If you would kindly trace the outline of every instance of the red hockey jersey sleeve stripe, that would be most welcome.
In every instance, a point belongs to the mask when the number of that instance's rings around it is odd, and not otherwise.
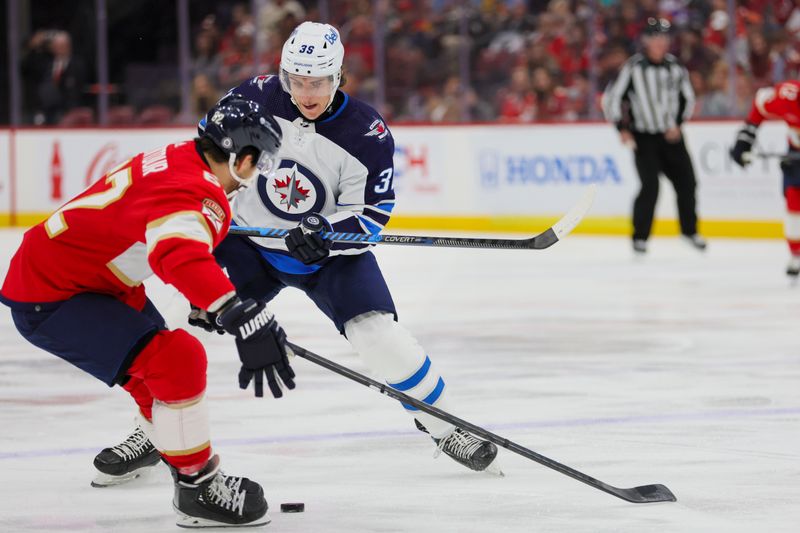
[[[209,254],[214,248],[214,236],[205,218],[199,211],[185,210],[172,213],[149,222],[145,234],[148,256],[161,240],[174,238],[198,241],[207,245]]]

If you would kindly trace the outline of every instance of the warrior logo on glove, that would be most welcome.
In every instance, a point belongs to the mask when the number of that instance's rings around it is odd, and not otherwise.
[[[295,374],[288,362],[286,344],[286,334],[266,307],[266,304],[249,299],[243,301],[234,296],[217,313],[216,322],[222,326],[224,330],[236,337],[236,345],[242,365],[239,375],[239,387],[246,390],[251,380],[254,381],[255,394],[258,398],[263,396],[263,375],[267,376],[267,383],[273,396],[278,399],[283,396],[281,382],[289,389],[295,389],[294,379]]]
[[[263,327],[267,325],[272,318],[271,313],[265,308],[260,313],[246,323],[239,327],[240,336],[243,341]]]

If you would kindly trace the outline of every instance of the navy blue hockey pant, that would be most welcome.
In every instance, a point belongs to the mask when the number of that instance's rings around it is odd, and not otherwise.
[[[304,291],[322,312],[331,319],[340,333],[344,333],[344,324],[351,319],[370,311],[383,311],[397,316],[394,302],[375,258],[371,251],[355,255],[345,255],[333,257],[321,268],[312,274],[288,274],[275,269],[260,253],[255,244],[245,237],[230,235],[215,249],[214,254],[220,264],[227,268],[228,274],[240,297],[264,301],[272,300],[284,287],[294,287]]]

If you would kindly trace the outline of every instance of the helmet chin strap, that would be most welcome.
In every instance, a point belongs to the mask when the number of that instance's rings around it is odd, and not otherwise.
[[[239,185],[237,188],[232,191],[227,195],[229,200],[233,198],[240,190],[249,186],[253,179],[244,179],[238,175],[235,169],[235,162],[238,155],[232,152],[229,156],[229,163],[228,165],[230,173],[232,177]]]

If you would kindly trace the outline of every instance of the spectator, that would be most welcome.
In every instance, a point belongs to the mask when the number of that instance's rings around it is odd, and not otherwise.
[[[264,39],[263,43],[259,43],[259,47],[266,46],[268,38],[274,34],[276,34],[282,46],[283,22],[287,15],[291,15],[296,21],[301,21],[305,19],[306,15],[306,11],[302,4],[295,0],[259,0],[257,10],[257,24],[259,32],[259,39]]]
[[[192,75],[195,77],[200,76],[204,76],[215,86],[219,86],[218,78],[222,64],[215,36],[211,31],[205,30],[199,32],[195,39],[195,45],[194,58],[192,64]]]
[[[499,119],[502,121],[513,122],[531,122],[536,118],[537,104],[536,96],[531,89],[529,70],[525,67],[516,67],[511,75],[511,81],[509,87],[500,92],[499,105]]]
[[[757,87],[766,86],[771,85],[770,77],[772,69],[769,45],[766,39],[762,33],[758,31],[752,31],[748,37],[749,58],[750,73]]]
[[[222,96],[221,92],[218,87],[210,78],[207,74],[201,73],[193,77],[191,110],[194,117],[202,117],[211,109]]]
[[[567,96],[562,88],[557,86],[550,72],[546,69],[542,67],[538,67],[533,71],[532,84],[532,88],[536,99],[537,119],[541,121],[551,121],[566,118],[565,113],[567,109]]]
[[[255,26],[251,23],[246,23],[237,27],[232,43],[228,50],[224,52],[219,77],[220,84],[225,87],[236,86],[248,78],[256,75],[260,70],[254,64],[254,40]]]
[[[86,80],[86,76],[84,64],[80,57],[73,56],[71,39],[68,33],[61,31],[37,31],[29,42],[27,54],[23,60],[22,71],[31,99],[29,110],[35,125],[56,124],[66,112],[82,104]]]
[[[236,2],[231,9],[231,21],[223,35],[220,42],[220,52],[224,54],[234,47],[237,39],[237,33],[242,26],[249,25],[253,25],[253,35],[255,31],[253,19],[249,11],[249,3],[241,2]]]
[[[698,116],[706,118],[714,118],[734,116],[734,103],[730,101],[728,90],[729,69],[727,63],[723,60],[719,60],[713,66],[707,80],[706,93],[698,99]]]
[[[732,50],[736,69],[749,78],[736,87],[769,85],[800,74],[800,3],[781,0],[738,0],[735,19],[729,20],[727,0],[600,0],[472,0],[466,3],[449,0],[402,0],[377,4],[369,0],[341,0],[326,3],[329,20],[340,25],[348,47],[346,70],[352,81],[348,89],[368,101],[383,93],[385,110],[395,110],[394,119],[429,121],[468,116],[482,119],[519,121],[580,119],[593,117],[593,103],[627,57],[632,54],[646,18],[657,13],[670,18],[678,32],[671,52],[687,67],[691,83],[704,107],[702,115],[721,116],[740,102],[725,102],[728,80],[719,74]],[[276,73],[282,44],[294,27],[320,9],[315,0],[218,0],[213,13],[204,17],[194,36],[194,53],[191,66],[194,100],[201,101],[224,85],[233,85],[256,74]],[[80,104],[86,76],[82,63],[67,51],[72,47],[66,34],[52,42],[56,32],[39,32],[31,39],[23,62],[27,117],[40,124],[57,122],[64,110]],[[384,20],[384,57],[375,55],[375,18]],[[133,86],[120,98],[137,106],[136,89],[152,94],[152,88]],[[177,84],[171,84],[160,100],[178,102]],[[168,44],[160,44],[159,58],[175,57]],[[375,77],[377,62],[384,64],[382,81]],[[60,50],[63,59],[54,64],[53,45]],[[54,71],[66,74],[63,83],[52,80]],[[143,65],[162,72],[173,65]],[[469,77],[461,80],[461,68],[468,67]],[[373,10],[375,5],[383,6],[380,18]],[[729,26],[735,29],[733,42],[729,42]],[[112,64],[126,60],[112,57]]]
[[[432,122],[457,122],[461,120],[463,107],[462,90],[459,78],[455,76],[450,76],[444,84],[442,91],[442,97],[433,102],[429,110],[429,115]]]

